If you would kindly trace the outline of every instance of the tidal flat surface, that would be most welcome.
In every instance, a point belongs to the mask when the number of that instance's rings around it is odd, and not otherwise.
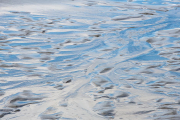
[[[180,0],[93,0],[33,0],[29,1],[25,0],[0,0],[0,119],[3,120],[121,120],[180,120]]]

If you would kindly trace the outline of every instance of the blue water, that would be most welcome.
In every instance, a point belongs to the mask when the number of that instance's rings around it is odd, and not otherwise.
[[[1,0],[0,5],[0,119],[5,120],[59,120],[63,119],[70,120],[117,120],[121,119],[126,120],[180,120],[180,14],[180,1],[176,0],[102,0],[98,1],[78,0],[72,0],[63,1],[59,0],[46,1],[38,0],[34,1],[20,0],[15,1],[7,0]]]

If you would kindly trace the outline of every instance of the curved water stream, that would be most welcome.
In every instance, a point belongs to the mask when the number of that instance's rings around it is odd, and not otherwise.
[[[31,0],[33,1],[21,0],[14,1],[10,0],[0,0],[0,100],[0,119],[5,120],[105,120],[118,119],[127,120],[180,120],[180,27],[180,2],[177,0],[101,0],[97,1],[79,0],[69,0],[65,1],[59,0],[52,0],[51,2],[47,0]]]

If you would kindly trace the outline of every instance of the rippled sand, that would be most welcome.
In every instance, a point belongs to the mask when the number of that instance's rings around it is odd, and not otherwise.
[[[180,4],[179,0],[147,0],[142,1],[138,0],[102,0],[98,1],[78,0],[55,0],[51,1],[45,0],[34,0],[30,1],[24,0],[0,0],[0,119],[3,120],[99,120],[147,120],[180,120],[180,27]]]

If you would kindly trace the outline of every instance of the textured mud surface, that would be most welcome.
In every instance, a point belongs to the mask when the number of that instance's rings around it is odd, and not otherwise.
[[[0,119],[3,120],[113,120],[147,120],[180,120],[180,27],[180,2],[177,0],[146,0],[142,1],[138,0],[102,0],[96,1],[80,0],[64,1],[60,0],[44,1],[39,0],[33,1],[19,0],[15,1],[7,0],[0,0]]]

